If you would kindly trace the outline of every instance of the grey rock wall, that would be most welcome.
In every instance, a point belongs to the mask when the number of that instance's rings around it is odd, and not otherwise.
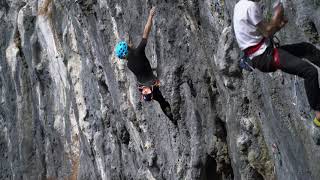
[[[309,108],[303,86],[303,80],[278,71],[270,74],[241,72],[237,65],[239,53],[231,25],[235,0],[183,0],[169,1],[149,0],[145,1],[131,0],[1,0],[0,8],[0,179],[183,179],[258,180],[262,179],[297,180],[316,180],[320,178],[319,149],[312,140],[312,123],[313,113]],[[118,40],[132,37],[135,45],[139,43],[149,10],[153,6],[157,6],[157,11],[147,47],[146,53],[162,84],[160,89],[171,105],[178,127],[174,125],[162,112],[157,102],[141,103],[134,76],[126,67],[126,63],[114,57],[113,48]],[[279,34],[283,44],[307,41],[319,47],[320,5],[317,0],[283,0],[289,23]],[[266,12],[271,10],[272,1],[265,1]]]

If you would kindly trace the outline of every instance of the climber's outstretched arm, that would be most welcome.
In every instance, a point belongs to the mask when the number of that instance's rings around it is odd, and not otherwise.
[[[281,3],[279,3],[275,9],[275,12],[270,22],[262,21],[257,25],[259,30],[263,35],[263,36],[267,38],[272,36],[273,35],[283,27],[285,26],[288,21],[286,17],[284,15],[284,9]]]
[[[153,18],[155,14],[155,7],[154,7],[150,10],[147,22],[144,29],[143,36],[144,39],[147,39],[151,30]]]

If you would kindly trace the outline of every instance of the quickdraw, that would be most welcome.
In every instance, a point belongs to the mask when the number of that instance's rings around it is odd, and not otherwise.
[[[251,59],[242,52],[241,57],[239,64],[240,68],[246,70],[250,72],[251,72],[255,69],[252,67],[252,63]]]

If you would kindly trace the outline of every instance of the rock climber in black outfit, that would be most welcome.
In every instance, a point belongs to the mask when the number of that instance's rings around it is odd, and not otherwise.
[[[145,49],[147,42],[148,37],[151,30],[153,18],[155,14],[155,8],[153,7],[150,11],[148,19],[144,29],[143,36],[141,41],[137,48],[133,48],[131,43],[129,41],[129,44],[124,41],[120,41],[117,45],[115,49],[115,53],[118,58],[123,59],[128,59],[127,65],[129,69],[133,72],[136,77],[138,82],[138,86],[144,100],[147,101],[155,100],[159,102],[161,108],[168,118],[175,124],[177,123],[173,119],[173,114],[172,116],[170,105],[164,98],[159,88],[160,82],[154,74],[153,74],[151,66],[147,58],[145,53]]]
[[[306,42],[295,44],[276,46],[270,41],[275,33],[281,29],[287,24],[288,20],[284,15],[284,9],[281,2],[274,7],[275,11],[273,16],[270,21],[266,21],[263,17],[263,11],[259,0],[240,0],[236,5],[234,9],[234,16],[233,21],[234,29],[238,44],[240,48],[244,53],[246,58],[250,62],[252,67],[258,69],[263,72],[273,72],[279,69],[284,72],[298,76],[304,79],[304,83],[306,92],[310,106],[314,110],[316,115],[313,121],[315,126],[320,127],[320,91],[319,84],[320,80],[319,76],[320,58],[320,51],[313,45]]]

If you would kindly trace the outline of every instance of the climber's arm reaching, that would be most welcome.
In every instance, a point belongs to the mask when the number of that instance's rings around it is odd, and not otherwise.
[[[144,39],[148,39],[149,34],[151,30],[153,18],[155,14],[155,7],[153,7],[150,11],[148,19],[144,29],[143,36]]]
[[[268,22],[264,20],[257,24],[259,30],[263,35],[263,36],[267,38],[271,36],[281,29],[281,28],[285,26],[288,21],[286,17],[284,15],[284,11],[283,7],[281,3],[280,3],[276,6],[275,11],[275,12],[273,16],[270,21],[271,22]]]

